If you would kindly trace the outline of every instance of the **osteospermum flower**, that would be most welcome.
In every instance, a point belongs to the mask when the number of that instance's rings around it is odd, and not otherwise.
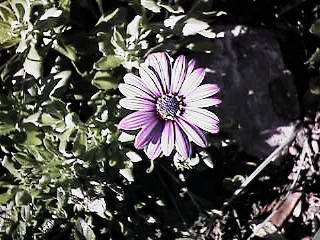
[[[221,101],[213,96],[219,91],[219,87],[215,84],[206,84],[200,85],[204,79],[205,73],[204,68],[195,68],[195,60],[187,62],[185,56],[180,56],[173,62],[172,58],[166,53],[162,52],[149,55],[146,60],[139,68],[139,77],[131,73],[125,74],[124,79],[125,83],[119,84],[119,91],[127,97],[120,100],[120,105],[124,108],[135,111],[122,119],[118,126],[119,129],[130,130],[140,130],[135,138],[134,146],[138,149],[145,149],[147,156],[152,160],[158,157],[162,151],[165,156],[169,156],[175,147],[180,155],[184,158],[190,157],[191,151],[191,142],[193,142],[201,147],[207,147],[207,141],[204,132],[217,133],[219,129],[218,125],[219,121],[218,117],[210,111],[203,108],[219,104]]]

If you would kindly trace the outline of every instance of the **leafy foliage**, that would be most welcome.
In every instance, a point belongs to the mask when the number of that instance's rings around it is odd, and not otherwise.
[[[102,2],[80,1],[69,1],[9,0],[0,2],[0,44],[3,52],[8,53],[1,68],[0,117],[1,167],[0,202],[0,238],[10,237],[14,239],[47,239],[59,228],[61,238],[84,239],[96,239],[100,236],[110,236],[120,234],[131,240],[137,232],[135,223],[140,216],[129,211],[145,208],[143,202],[126,210],[121,207],[130,202],[129,184],[134,181],[132,162],[140,162],[144,156],[129,149],[124,132],[121,136],[116,127],[119,115],[117,86],[125,72],[137,67],[149,50],[164,49],[176,34],[172,26],[168,29],[164,24],[150,20],[149,14],[162,12],[175,16],[185,12],[181,6],[147,1],[135,2],[130,8],[116,7],[105,12]],[[90,29],[78,22],[77,10],[89,9],[86,18],[92,17]],[[132,17],[124,17],[134,10],[138,13]],[[179,40],[170,49],[179,50]],[[192,24],[185,15],[182,23]],[[184,35],[196,34],[185,30]],[[182,38],[184,34],[177,35]]]

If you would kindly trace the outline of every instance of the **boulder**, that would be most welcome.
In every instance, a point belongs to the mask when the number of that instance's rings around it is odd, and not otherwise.
[[[208,70],[205,81],[219,84],[222,89],[220,95],[223,101],[217,111],[221,120],[221,130],[237,141],[243,149],[243,150],[252,155],[263,158],[271,153],[273,149],[285,141],[287,136],[290,135],[293,129],[292,124],[299,116],[299,108],[298,97],[295,84],[294,79],[290,71],[285,66],[279,44],[272,32],[264,29],[255,29],[239,26],[234,27],[227,27],[220,32],[224,32],[224,37],[210,40],[215,45],[215,50],[211,52],[197,54],[194,56],[198,61],[201,66],[206,66]]]

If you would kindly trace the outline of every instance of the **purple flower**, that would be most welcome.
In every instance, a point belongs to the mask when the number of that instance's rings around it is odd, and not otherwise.
[[[128,130],[136,130],[141,129],[136,136],[134,145],[138,149],[145,149],[147,156],[152,160],[158,157],[162,151],[165,156],[169,156],[175,147],[178,153],[184,158],[190,157],[191,153],[191,142],[193,142],[201,147],[207,147],[207,141],[204,132],[217,133],[219,129],[218,125],[219,121],[218,117],[213,113],[203,108],[219,104],[222,100],[212,97],[221,89],[215,84],[206,84],[200,85],[204,78],[205,74],[205,69],[201,68],[195,68],[195,60],[187,62],[185,56],[179,56],[175,61],[166,53],[162,52],[150,54],[145,61],[139,68],[139,77],[131,73],[125,74],[124,79],[125,83],[119,84],[119,91],[127,97],[120,100],[120,105],[127,109],[135,111],[122,119],[118,126],[119,129]]]

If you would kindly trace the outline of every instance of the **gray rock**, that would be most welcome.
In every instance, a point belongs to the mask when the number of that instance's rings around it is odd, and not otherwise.
[[[299,109],[298,98],[293,77],[290,71],[285,68],[279,44],[272,33],[266,30],[243,28],[243,32],[236,36],[235,35],[232,27],[225,30],[225,37],[212,40],[210,44],[214,43],[216,49],[211,53],[204,53],[196,54],[195,57],[202,66],[207,66],[209,70],[206,81],[219,84],[222,88],[221,95],[223,102],[218,110],[221,123],[222,130],[238,141],[245,151],[258,157],[263,158],[270,154],[275,147],[283,142],[293,129],[290,125],[293,121],[299,117]]]

